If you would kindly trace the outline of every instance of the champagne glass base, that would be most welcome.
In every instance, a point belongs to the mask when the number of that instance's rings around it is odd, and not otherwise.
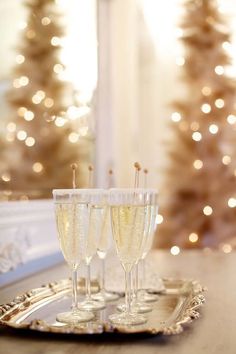
[[[81,311],[77,310],[79,311],[73,311],[65,312],[57,314],[56,319],[59,323],[60,322],[68,324],[75,324],[85,322],[87,322],[91,320],[95,317],[93,313],[89,313],[88,311]]]
[[[154,309],[149,305],[138,301],[133,304],[131,304],[131,309],[133,313],[139,313],[141,314],[150,312]],[[125,312],[126,311],[126,307],[125,303],[122,303],[117,306],[117,310],[121,312]]]
[[[146,318],[143,316],[136,313],[129,313],[131,314],[126,313],[123,313],[119,314],[114,314],[110,316],[109,315],[109,320],[113,323],[119,325],[123,325],[127,326],[132,325],[138,325],[143,324],[147,322],[147,318]]]
[[[93,295],[92,298],[99,301],[103,301],[107,302],[114,301],[120,298],[120,297],[117,293],[113,293],[105,291],[106,292],[100,292],[96,294]]]
[[[142,292],[138,294],[138,299],[142,302],[154,302],[158,301],[159,297],[158,295],[149,293],[148,292],[144,290],[143,292],[142,290]]]
[[[91,299],[89,299],[80,303],[79,306],[80,309],[86,311],[96,311],[104,309],[106,306],[104,301],[99,301]]]

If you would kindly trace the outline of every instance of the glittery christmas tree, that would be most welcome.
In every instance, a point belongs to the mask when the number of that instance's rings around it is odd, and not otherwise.
[[[72,125],[75,121],[68,119],[68,113],[72,109],[68,105],[68,100],[65,99],[69,91],[69,85],[62,78],[64,67],[60,60],[61,41],[64,34],[64,30],[61,19],[61,15],[58,11],[57,2],[53,0],[29,0],[25,2],[28,11],[28,18],[24,25],[22,36],[17,55],[12,89],[8,92],[7,97],[12,109],[12,116],[6,127],[6,139],[7,145],[3,152],[0,175],[0,188],[14,191],[23,191],[29,194],[34,190],[38,191],[38,197],[51,197],[51,189],[56,188],[64,188],[71,187],[71,175],[70,164],[79,160],[81,164],[86,158],[89,152],[85,129],[82,134]],[[83,180],[79,179],[79,185],[83,184]]]
[[[177,253],[181,247],[220,247],[226,252],[230,251],[236,235],[236,126],[236,81],[226,74],[230,66],[230,56],[227,50],[231,47],[228,25],[219,11],[215,0],[188,0],[185,4],[185,15],[181,24],[182,34],[181,40],[186,54],[182,59],[182,80],[187,88],[183,99],[173,103],[174,110],[172,117],[172,139],[169,144],[169,166],[166,171],[165,184],[162,189],[164,198],[160,210],[163,217],[163,221],[158,230],[158,245],[165,247],[176,246]]]

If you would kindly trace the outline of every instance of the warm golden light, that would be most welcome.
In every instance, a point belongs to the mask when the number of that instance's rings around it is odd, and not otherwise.
[[[223,66],[219,65],[215,67],[215,73],[218,75],[223,75],[224,74],[224,70]]]
[[[204,96],[208,96],[211,95],[212,91],[210,87],[206,86],[204,86],[201,91]]]
[[[79,138],[79,134],[75,133],[76,132],[71,132],[68,137],[68,139],[71,143],[75,143],[78,142]]]
[[[199,132],[195,132],[192,134],[192,138],[193,140],[198,142],[199,141],[202,139],[202,134]]]
[[[211,108],[210,104],[206,103],[204,103],[201,107],[201,109],[203,113],[207,114],[211,112]]]
[[[8,172],[5,172],[1,175],[1,179],[5,182],[9,182],[11,179],[11,177],[9,173]]]
[[[230,114],[227,118],[227,122],[232,125],[236,123],[236,116],[231,114],[231,116]]]
[[[195,122],[192,122],[190,126],[191,130],[196,131],[199,129],[199,123],[194,121]]]
[[[236,199],[232,197],[228,199],[228,205],[231,209],[232,208],[236,207]]]
[[[222,162],[224,165],[229,165],[231,162],[231,157],[227,155],[225,155],[224,157],[223,155]]]
[[[31,146],[35,145],[35,139],[32,137],[27,137],[25,141],[25,145],[29,147],[33,147]]]
[[[43,17],[41,21],[42,25],[45,26],[49,25],[51,23],[51,19],[48,17]]]
[[[21,64],[24,63],[25,59],[25,58],[22,54],[18,54],[16,57],[16,62],[17,64]]]
[[[24,113],[24,119],[27,121],[32,121],[34,118],[34,113],[32,111],[28,110]]]
[[[46,108],[50,108],[53,107],[54,103],[54,100],[53,99],[48,97],[48,99],[47,97],[44,101],[44,105]]]
[[[58,127],[63,127],[65,125],[66,121],[67,120],[61,117],[57,117],[55,120],[55,125]]]
[[[213,210],[211,206],[208,205],[204,207],[203,210],[204,215],[209,216],[213,213]]]
[[[219,98],[215,100],[215,106],[220,109],[224,107],[225,103],[223,99]]]
[[[185,63],[185,58],[183,57],[177,57],[175,61],[178,66],[183,66]]]
[[[26,131],[22,130],[21,130],[17,132],[17,139],[21,141],[24,141],[26,139],[27,135]]]
[[[32,167],[33,171],[37,173],[38,173],[42,172],[43,168],[43,165],[39,162],[35,162]]]
[[[198,240],[198,235],[195,233],[191,233],[189,236],[189,241],[193,243],[196,243]]]
[[[55,36],[54,35],[51,39],[51,44],[54,46],[59,46],[61,42],[60,38]]]
[[[219,129],[219,127],[215,124],[211,124],[209,127],[209,132],[212,134],[217,134],[217,133]]]
[[[232,249],[232,246],[229,244],[224,244],[222,247],[222,251],[225,253],[231,253]]]
[[[19,78],[19,82],[21,86],[27,86],[29,82],[29,78],[26,76],[22,76]]]
[[[20,107],[17,112],[19,113],[17,114],[21,117],[25,117],[24,116],[27,111],[28,110],[24,107]]]
[[[10,132],[15,132],[16,130],[16,124],[13,122],[9,122],[7,125],[7,130]]]
[[[53,71],[58,74],[60,74],[63,70],[64,69],[62,64],[55,64],[53,68]]]
[[[179,122],[181,119],[182,118],[180,113],[178,112],[173,112],[171,116],[172,121],[175,122]]]
[[[172,248],[171,246],[170,252],[173,256],[174,254],[174,256],[179,254],[180,252],[180,248],[177,246],[173,246]]]
[[[195,160],[193,164],[194,168],[198,170],[202,168],[203,166],[203,162],[202,161],[197,159],[198,160]]]
[[[162,215],[161,214],[157,214],[155,221],[156,224],[158,225],[163,223],[164,219]]]

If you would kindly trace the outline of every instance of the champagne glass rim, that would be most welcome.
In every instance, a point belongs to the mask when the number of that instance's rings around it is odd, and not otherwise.
[[[76,188],[72,189],[53,189],[52,191],[53,195],[62,194],[95,194],[101,192],[106,193],[106,190],[101,188]]]
[[[119,192],[124,193],[122,192],[129,193],[129,192],[132,193],[137,192],[142,193],[146,192],[153,193],[157,193],[158,195],[159,191],[153,188],[111,188],[107,191],[112,192],[117,192],[115,191]]]

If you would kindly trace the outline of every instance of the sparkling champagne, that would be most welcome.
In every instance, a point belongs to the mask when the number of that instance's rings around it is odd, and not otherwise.
[[[70,266],[74,266],[79,264],[82,258],[83,249],[86,235],[88,228],[88,222],[85,220],[88,220],[87,213],[88,215],[88,209],[87,204],[69,203],[59,203],[55,205],[56,213],[56,219],[59,238],[60,246],[64,257],[67,262]]]
[[[107,205],[104,209],[104,213],[103,220],[101,228],[101,231],[98,244],[97,251],[98,256],[102,259],[105,258],[108,251],[111,246],[112,233],[111,226],[111,222],[110,209]]]
[[[112,227],[113,231],[113,235],[115,242],[117,253],[123,266],[126,271],[130,270],[135,263],[139,259],[143,242],[145,223],[146,214],[147,210],[145,209],[148,207],[141,205],[136,206],[134,205],[120,205],[118,206],[111,206]]]

